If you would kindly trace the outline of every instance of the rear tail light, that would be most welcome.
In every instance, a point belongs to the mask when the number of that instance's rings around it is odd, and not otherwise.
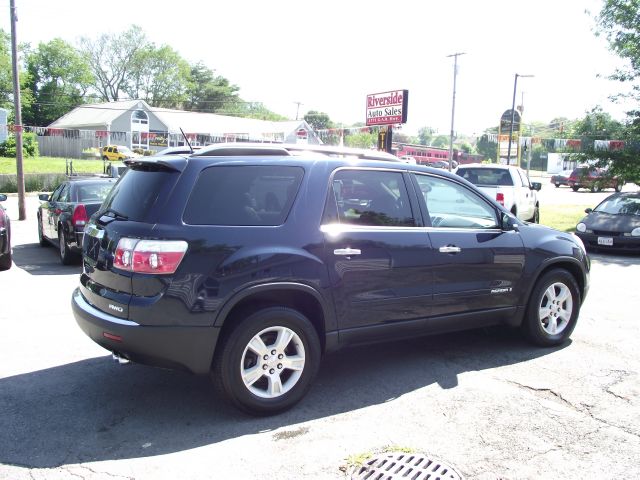
[[[502,193],[497,193],[496,196],[496,201],[502,205],[504,206],[504,194]]]
[[[80,204],[75,207],[72,218],[72,224],[75,226],[83,226],[87,224],[88,218],[86,210],[84,205]]]
[[[115,268],[140,273],[163,274],[171,274],[176,271],[187,250],[187,242],[179,240],[178,241],[154,240],[143,240],[128,238],[121,238],[117,245],[113,264]]]

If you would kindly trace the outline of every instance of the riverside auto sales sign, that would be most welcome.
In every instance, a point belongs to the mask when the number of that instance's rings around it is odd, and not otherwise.
[[[366,126],[377,125],[388,125],[393,124],[406,123],[407,116],[408,94],[408,90],[392,91],[367,95],[366,118]]]

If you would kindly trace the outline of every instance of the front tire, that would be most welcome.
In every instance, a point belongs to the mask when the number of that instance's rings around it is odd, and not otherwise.
[[[315,329],[309,320],[298,311],[282,307],[270,307],[256,312],[239,321],[222,341],[216,351],[212,371],[212,379],[218,388],[235,406],[248,413],[255,415],[271,415],[288,409],[301,400],[308,390],[318,370],[321,354],[320,343]]]
[[[537,205],[536,205],[534,210],[534,214],[533,216],[530,220],[531,223],[535,223],[538,224],[540,220],[539,206]]]
[[[523,332],[527,339],[538,346],[547,347],[560,345],[568,339],[576,325],[581,303],[579,289],[573,276],[567,271],[563,269],[554,269],[544,274],[536,283],[529,300],[522,326]]]
[[[574,186],[571,187],[574,192],[577,192],[579,188],[580,187]]]

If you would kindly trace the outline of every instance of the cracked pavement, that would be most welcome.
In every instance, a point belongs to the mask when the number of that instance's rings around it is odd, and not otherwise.
[[[349,476],[346,459],[391,447],[412,449],[448,462],[467,479],[608,478],[640,478],[640,358],[638,354],[640,291],[636,287],[640,269],[640,256],[593,255],[592,285],[571,342],[559,348],[541,349],[529,346],[514,332],[496,328],[351,349],[327,356],[311,392],[295,410],[271,418],[252,418],[241,414],[218,398],[206,378],[135,365],[119,366],[80,332],[71,315],[69,302],[80,268],[59,266],[54,247],[42,249],[36,245],[35,198],[28,198],[28,221],[13,221],[15,266],[0,275],[2,298],[0,348],[0,480],[51,480],[77,478],[91,480],[210,478],[344,479]],[[16,209],[8,204],[10,216],[16,218]]]

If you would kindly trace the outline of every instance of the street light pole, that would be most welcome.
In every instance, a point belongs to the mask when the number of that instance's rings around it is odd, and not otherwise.
[[[453,157],[453,149],[454,127],[455,104],[456,90],[457,64],[457,57],[463,55],[467,52],[461,52],[449,55],[448,54],[447,58],[454,57],[454,68],[453,91],[452,107],[451,124],[450,138],[449,153],[449,171],[453,170],[452,169]]]
[[[507,165],[510,165],[511,149],[513,131],[513,127],[515,115],[515,102],[517,86],[518,77],[527,78],[535,76],[533,75],[520,75],[516,73],[515,75],[514,84],[513,97],[512,102],[511,117],[509,133],[508,146]]]

